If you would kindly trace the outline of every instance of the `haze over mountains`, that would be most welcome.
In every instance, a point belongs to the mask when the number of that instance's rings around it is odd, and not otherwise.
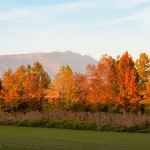
[[[8,55],[0,55],[0,77],[2,77],[2,74],[9,68],[13,69],[11,70],[16,70],[17,68],[23,64],[25,66],[29,65],[27,64],[33,65],[33,63],[37,61],[41,62],[44,68],[49,74],[52,80],[57,73],[58,73],[59,69],[63,66],[69,65],[74,72],[77,71],[75,72],[85,73],[86,66],[89,64],[96,64],[98,63],[96,59],[92,58],[91,56],[85,55],[83,56],[77,53],[76,53],[69,51],[64,52],[54,51],[56,52],[46,53],[36,53],[26,54]]]

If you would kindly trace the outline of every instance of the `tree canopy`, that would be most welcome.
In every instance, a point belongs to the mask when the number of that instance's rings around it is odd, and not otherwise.
[[[40,111],[51,110],[58,110],[81,111],[88,111],[97,112],[101,111],[115,113],[129,113],[133,114],[142,113],[150,113],[150,61],[149,56],[145,53],[141,53],[138,59],[135,62],[127,50],[123,55],[116,58],[116,59],[106,54],[101,57],[97,65],[93,65],[89,64],[86,69],[86,73],[82,74],[77,72],[73,72],[69,66],[62,66],[59,71],[55,77],[52,81],[40,62],[35,62],[31,67],[30,65],[26,66],[22,65],[15,70],[15,71],[10,68],[6,71],[4,73],[0,82],[0,111],[21,111],[36,110]]]

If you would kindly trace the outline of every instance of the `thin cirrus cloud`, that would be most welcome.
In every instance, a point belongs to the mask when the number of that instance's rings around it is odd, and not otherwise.
[[[150,0],[104,0],[106,1],[100,0],[78,0],[80,1],[76,1],[58,4],[45,6],[31,6],[14,10],[8,11],[9,12],[0,13],[0,21],[17,21],[21,19],[27,19],[35,17],[33,18],[47,17],[48,15],[52,15],[56,13],[66,13],[72,11],[84,10],[87,9],[88,11],[92,9],[96,9],[97,7],[97,11],[100,11],[100,7],[102,12],[106,7],[111,7],[111,11],[113,14],[113,11],[124,8],[127,9],[133,7],[135,7],[141,4],[150,4]],[[119,24],[126,22],[137,22],[137,20],[141,24],[149,25],[150,23],[150,6],[148,5],[146,6],[145,6],[139,10],[134,10],[130,15],[121,17],[121,16],[118,18],[111,18],[109,19],[110,21],[101,22],[93,24],[79,25],[71,26],[69,26],[74,28],[95,27],[108,25]],[[107,8],[106,11],[104,12],[107,12]]]
[[[150,7],[146,8],[145,8],[139,11],[135,12],[135,13],[130,15],[123,18],[121,18],[108,22],[104,23],[104,25],[117,24],[127,22],[140,22],[140,24],[142,24],[149,25],[150,19]]]
[[[0,13],[0,21],[14,21],[21,18],[27,17],[31,17],[41,15],[45,15],[53,13],[61,13],[70,11],[74,11],[82,9],[95,8],[99,7],[102,3],[102,1],[96,0],[91,1],[91,0],[88,1],[82,0],[81,1],[71,2],[66,3],[62,4],[53,5],[45,6],[36,6],[23,8],[9,11],[9,12]]]
[[[113,19],[111,21],[92,24],[85,25],[73,26],[71,27],[78,28],[90,28],[102,26],[113,25],[125,23],[127,22],[128,24],[128,22],[131,23],[137,23],[141,25],[148,26],[150,25],[150,7],[145,7],[147,8],[144,8],[141,10],[136,11],[129,15],[121,18]]]
[[[123,8],[127,8],[134,7],[138,5],[145,4],[150,4],[150,0],[117,0],[115,1],[114,2],[114,6],[116,6],[118,8],[122,9]]]

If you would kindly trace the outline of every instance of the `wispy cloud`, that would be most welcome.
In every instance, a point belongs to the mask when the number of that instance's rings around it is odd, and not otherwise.
[[[0,13],[0,20],[3,21],[11,21],[24,17],[32,17],[40,15],[41,16],[53,13],[61,13],[71,11],[93,8],[96,8],[100,6],[103,2],[100,0],[80,0],[80,1],[64,3],[64,4],[51,5],[47,6],[36,6],[23,8],[15,10],[12,10],[8,12]]]
[[[128,10],[128,8],[135,7],[138,5],[145,4],[150,4],[150,0],[103,0],[76,0],[78,1],[74,1],[60,4],[44,6],[38,6],[26,7],[9,11],[7,12],[0,13],[0,21],[25,21],[22,19],[27,18],[37,18],[52,15],[58,13],[64,13],[73,11],[94,9],[101,10],[99,9],[107,6],[108,7],[112,7],[111,13],[117,9],[121,9],[124,8]],[[74,28],[95,27],[109,25],[120,24],[126,22],[140,22],[140,24],[149,25],[150,25],[150,6],[148,5],[146,6],[145,6],[140,10],[134,10],[134,11],[130,13],[130,15],[117,18],[117,16],[113,19],[109,21],[96,23],[97,24],[87,24],[85,25],[69,26]]]
[[[132,14],[128,16],[121,18],[108,22],[105,23],[106,25],[109,24],[107,25],[112,24],[118,24],[126,22],[140,22],[138,23],[147,25],[149,24],[146,24],[150,22],[150,7],[147,7],[143,9],[135,12]]]
[[[123,8],[127,8],[134,7],[138,5],[145,4],[150,4],[150,0],[115,0],[114,3],[115,6],[121,9]]]
[[[143,9],[135,12],[132,14],[128,16],[126,16],[122,18],[114,19],[110,21],[106,22],[104,22],[93,24],[86,25],[76,26],[78,28],[90,28],[102,26],[113,25],[125,23],[137,23],[138,25],[141,24],[145,26],[145,25],[148,26],[150,25],[150,7],[147,7]]]
[[[13,10],[8,12],[2,13],[0,15],[0,20],[3,21],[13,21],[20,17],[23,17],[31,15],[31,10],[29,9],[19,9],[17,10]]]

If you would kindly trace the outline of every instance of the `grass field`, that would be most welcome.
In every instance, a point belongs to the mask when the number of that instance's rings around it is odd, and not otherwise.
[[[149,150],[150,146],[150,134],[134,133],[126,133],[106,132],[87,131],[73,130],[56,129],[44,128],[40,128],[20,127],[4,126],[0,126],[0,150]]]

